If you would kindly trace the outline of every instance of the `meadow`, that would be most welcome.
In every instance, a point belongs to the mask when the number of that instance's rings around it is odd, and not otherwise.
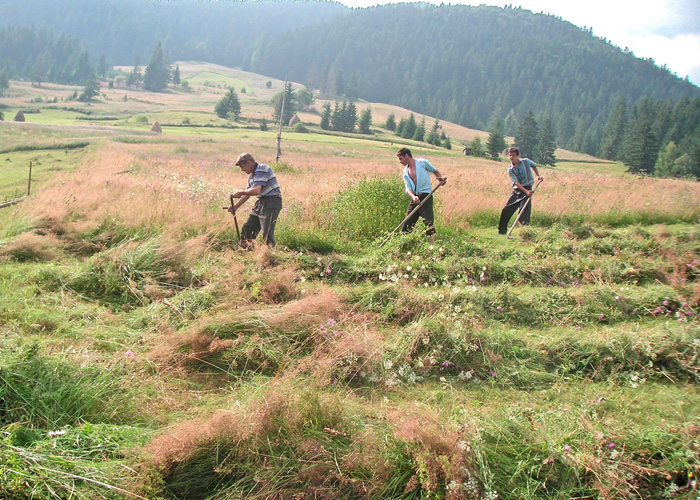
[[[70,101],[73,88],[15,82],[0,101],[6,122],[0,122],[0,201],[25,194],[29,161],[37,169],[30,197],[0,212],[0,491],[4,498],[167,499],[533,499],[700,498],[695,477],[700,473],[700,227],[700,185],[694,182],[631,176],[622,165],[558,149],[558,166],[541,169],[545,180],[535,196],[532,225],[515,229],[510,240],[496,234],[497,216],[510,191],[505,162],[463,156],[459,145],[485,133],[444,123],[453,151],[399,139],[374,125],[372,136],[321,133],[314,108],[299,114],[312,133],[283,130],[280,162],[275,162],[277,129],[259,130],[261,117],[272,123],[269,101],[283,82],[212,65],[179,63],[191,90],[154,94],[131,89],[105,89],[96,103]],[[238,250],[232,215],[223,209],[231,192],[245,186],[245,175],[232,163],[245,150],[275,169],[285,198],[274,249]],[[407,202],[395,153],[404,144],[436,165],[449,181],[436,195],[437,240],[432,246],[420,231],[382,241],[402,220]],[[230,123],[215,116],[212,109],[230,83],[241,88],[242,120]],[[399,119],[409,112],[382,104],[357,103],[372,107],[375,125],[392,113]],[[25,123],[10,122],[17,110],[31,108]],[[154,120],[163,126],[163,134],[148,132]],[[249,202],[237,216],[240,225],[253,203]]]

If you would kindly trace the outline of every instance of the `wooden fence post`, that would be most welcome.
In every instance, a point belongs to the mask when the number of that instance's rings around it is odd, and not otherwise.
[[[30,161],[29,170],[28,188],[27,192],[27,196],[31,195],[30,194],[31,189],[32,171],[32,161]]]

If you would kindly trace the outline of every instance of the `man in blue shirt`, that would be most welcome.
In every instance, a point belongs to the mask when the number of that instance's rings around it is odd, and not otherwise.
[[[509,157],[512,163],[508,168],[508,174],[512,182],[513,191],[502,211],[500,216],[498,230],[499,234],[507,234],[509,220],[518,209],[521,208],[532,195],[532,190],[534,182],[533,170],[539,181],[543,180],[538,171],[536,164],[527,158],[519,159],[519,150],[516,146],[509,149]],[[520,218],[519,222],[524,225],[529,224],[532,204],[531,201],[524,210]]]
[[[434,173],[441,187],[446,184],[446,180],[434,166],[426,159],[413,159],[410,149],[403,147],[397,153],[397,158],[404,167],[403,176],[406,192],[411,198],[406,214],[407,217],[432,191],[430,173]],[[426,228],[426,234],[432,244],[435,239],[433,199],[432,195],[411,218],[404,223],[402,232],[407,233],[411,231],[417,222],[419,217],[422,217]]]
[[[246,189],[237,191],[232,196],[240,200],[233,206],[234,212],[252,196],[256,196],[258,198],[247,220],[241,228],[241,246],[248,248],[262,229],[262,241],[269,246],[275,246],[274,232],[276,223],[282,207],[281,191],[276,176],[268,165],[257,163],[250,153],[242,153],[237,159],[236,164],[241,170],[249,175]]]

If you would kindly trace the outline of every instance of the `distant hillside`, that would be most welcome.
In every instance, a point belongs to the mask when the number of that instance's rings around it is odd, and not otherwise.
[[[612,106],[620,95],[633,104],[648,96],[655,101],[700,96],[699,88],[646,60],[642,60],[561,19],[520,9],[418,4],[401,4],[354,11],[333,18],[309,29],[305,28],[260,44],[250,69],[256,72],[309,83],[319,88],[329,88],[341,70],[347,83],[355,74],[358,95],[370,101],[387,102],[474,128],[485,129],[494,110],[500,110],[504,118],[512,111],[508,133],[515,133],[513,126],[531,109],[539,118],[551,114],[559,128],[568,127],[572,135],[577,125],[593,130],[598,143]]]
[[[111,64],[147,64],[153,48],[161,41],[167,60],[201,60],[246,69],[263,75],[305,83],[328,97],[359,97],[372,102],[388,103],[472,128],[486,130],[493,116],[504,118],[505,133],[514,136],[523,117],[531,110],[539,123],[549,116],[560,147],[599,155],[605,129],[615,103],[624,98],[630,118],[639,104],[662,103],[667,111],[683,98],[700,97],[700,88],[649,61],[641,59],[557,17],[511,8],[416,4],[403,4],[351,10],[337,3],[309,1],[203,2],[192,0],[168,1],[121,0],[6,0],[0,4],[0,17],[8,26],[46,28],[73,36],[88,48],[93,65],[103,53]],[[667,145],[666,124],[659,124],[655,148]]]
[[[201,60],[233,67],[243,65],[253,43],[260,39],[269,39],[282,32],[325,20],[348,9],[344,6],[330,2],[258,1],[254,2],[181,0],[177,1],[119,0],[3,0],[0,4],[0,25],[9,24],[47,28],[74,36],[86,44],[96,59],[102,53],[115,65],[133,65],[137,56],[142,64],[147,64],[153,48],[160,41],[170,60]]]

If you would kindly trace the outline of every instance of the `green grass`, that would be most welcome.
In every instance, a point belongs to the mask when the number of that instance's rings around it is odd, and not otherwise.
[[[0,181],[0,200],[7,200],[26,195],[29,190],[33,194],[40,193],[43,185],[49,179],[53,177],[56,172],[73,170],[82,156],[84,148],[89,144],[85,142],[66,142],[57,144],[38,144],[18,146],[11,151],[7,150],[0,152],[0,164],[3,170],[3,175]],[[30,162],[31,164],[31,185],[29,184]]]
[[[479,213],[458,228],[438,219],[438,239],[432,246],[420,232],[394,235],[380,250],[379,245],[405,214],[406,199],[398,176],[349,183],[327,199],[289,205],[278,226],[276,249],[234,252],[235,232],[229,225],[213,233],[197,227],[170,233],[157,220],[137,228],[119,213],[92,223],[88,213],[63,222],[59,231],[22,210],[0,210],[0,494],[7,498],[120,498],[229,500],[235,498],[438,499],[661,498],[696,499],[688,481],[699,473],[700,317],[697,221],[675,215],[609,213],[592,220],[583,214],[534,214],[533,223],[507,239],[495,235],[496,213]],[[158,163],[161,158],[194,156],[202,146],[227,152],[241,143],[274,143],[277,131],[203,126],[206,114],[183,109],[160,112],[142,107],[107,130],[91,129],[90,151],[108,137]],[[29,160],[36,168],[36,197],[54,172],[81,167],[84,151],[66,147],[85,140],[82,126],[33,127],[0,124],[5,197],[21,189]],[[383,135],[370,140],[333,134],[299,134],[283,132],[283,149],[342,163],[347,157],[371,160],[387,147]],[[621,166],[575,158],[559,168],[619,175]],[[189,116],[192,127],[166,127],[162,137],[144,133],[155,118],[180,124]],[[275,171],[293,178],[305,172],[283,156]]]

